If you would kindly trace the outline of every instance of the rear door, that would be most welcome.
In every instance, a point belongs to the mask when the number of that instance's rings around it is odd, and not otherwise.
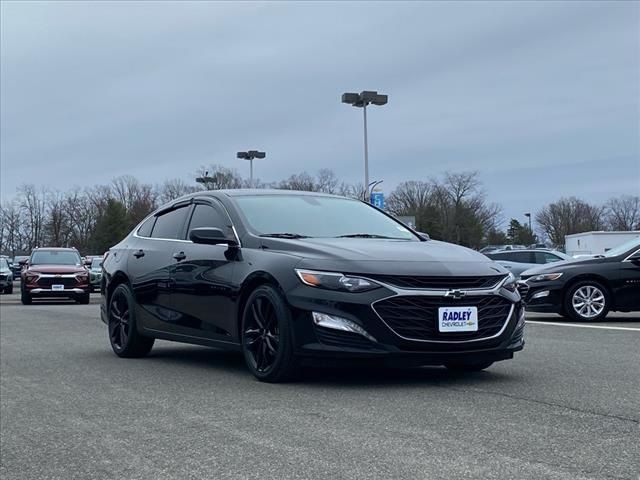
[[[225,245],[210,245],[196,244],[189,242],[179,245],[180,250],[176,252],[180,257],[184,256],[175,266],[172,273],[173,291],[172,304],[181,313],[178,324],[182,334],[230,342],[236,335],[237,324],[233,300],[236,290],[232,282],[233,272],[237,259],[236,255]],[[234,235],[230,218],[221,204],[214,199],[197,199],[192,210],[187,231],[201,227],[215,227],[232,236]]]
[[[156,215],[152,227],[148,229],[145,222],[135,235],[135,241],[129,251],[128,269],[136,302],[136,309],[137,317],[146,329],[172,332],[176,330],[175,323],[179,315],[172,305],[171,296],[171,271],[176,261],[173,257],[173,253],[186,243],[182,238],[190,209],[190,205],[185,203],[176,205]]]

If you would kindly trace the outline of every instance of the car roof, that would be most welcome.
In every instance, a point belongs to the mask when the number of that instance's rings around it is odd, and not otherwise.
[[[32,250],[32,253],[38,251],[67,251],[78,252],[76,248],[70,247],[37,247]]]
[[[496,251],[490,252],[491,253],[511,253],[518,252],[520,253],[525,252],[523,253],[532,252],[537,252],[558,253],[563,253],[556,250],[545,248],[539,248],[535,249],[518,249],[510,250],[504,249]]]
[[[198,192],[201,194],[210,194],[214,193],[223,194],[231,197],[248,196],[263,196],[282,195],[284,196],[289,195],[320,196],[326,197],[347,198],[347,197],[320,192],[294,190],[276,189],[229,189],[225,190],[217,190]]]

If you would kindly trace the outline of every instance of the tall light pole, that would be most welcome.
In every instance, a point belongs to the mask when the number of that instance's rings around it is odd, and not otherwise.
[[[368,153],[367,119],[367,106],[371,104],[380,106],[385,105],[388,101],[388,95],[378,94],[377,91],[362,91],[360,94],[347,92],[342,95],[342,103],[350,104],[355,107],[363,107],[364,131],[364,171],[365,201],[370,202],[368,193],[369,191],[369,176]]]
[[[237,158],[241,159],[250,160],[250,185],[252,189],[254,187],[253,174],[253,160],[257,158],[258,159],[262,159],[266,157],[266,153],[264,152],[253,150],[248,150],[250,151],[237,152]]]
[[[524,213],[524,216],[527,217],[528,217],[529,229],[532,234],[532,227],[531,214],[529,211],[528,213]]]

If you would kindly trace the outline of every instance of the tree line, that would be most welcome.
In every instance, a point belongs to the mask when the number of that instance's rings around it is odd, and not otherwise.
[[[39,246],[74,246],[84,254],[100,254],[123,238],[133,227],[158,206],[186,194],[202,190],[208,190],[251,187],[248,180],[239,175],[236,170],[213,164],[195,172],[201,183],[189,183],[181,179],[172,179],[156,185],[145,183],[131,176],[116,177],[108,184],[82,188],[77,187],[65,192],[27,184],[18,188],[14,198],[3,203],[0,208],[0,252],[12,256],[29,253],[32,248]],[[611,199],[603,205],[594,205],[574,197],[560,199],[541,208],[534,216],[537,227],[536,232],[512,218],[505,229],[500,205],[488,201],[477,172],[446,173],[439,177],[426,180],[413,180],[400,183],[386,199],[386,211],[397,216],[415,216],[417,230],[429,233],[432,238],[476,248],[489,244],[529,244],[543,241],[556,246],[564,245],[564,235],[593,230],[640,230],[640,196],[625,195]],[[253,187],[313,191],[363,198],[364,185],[342,182],[331,169],[323,169],[314,174],[302,172],[279,181],[267,183],[257,180]]]

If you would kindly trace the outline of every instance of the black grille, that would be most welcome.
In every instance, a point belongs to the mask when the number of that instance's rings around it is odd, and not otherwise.
[[[413,289],[471,289],[492,288],[505,278],[505,275],[482,276],[481,277],[473,276],[416,276],[378,275],[372,276],[366,275],[376,280],[402,288]]]
[[[416,296],[397,296],[374,303],[374,308],[380,317],[399,335],[406,338],[418,340],[438,340],[442,341],[469,340],[490,337],[497,334],[502,328],[507,320],[512,304],[507,299],[497,296],[473,296],[458,300],[449,299],[442,297]],[[476,306],[478,310],[478,332],[439,332],[438,325],[438,308],[452,306]]]
[[[39,278],[37,282],[38,286],[45,288],[49,288],[53,285],[63,285],[66,287],[74,287],[78,284],[76,278],[66,277],[55,278],[51,277],[45,277],[43,278]]]
[[[5,280],[9,277],[7,275],[1,274],[0,275],[0,280]]]
[[[315,326],[316,335],[321,344],[331,346],[362,349],[370,349],[372,346],[372,342],[358,334],[350,332],[335,330],[317,326]]]

